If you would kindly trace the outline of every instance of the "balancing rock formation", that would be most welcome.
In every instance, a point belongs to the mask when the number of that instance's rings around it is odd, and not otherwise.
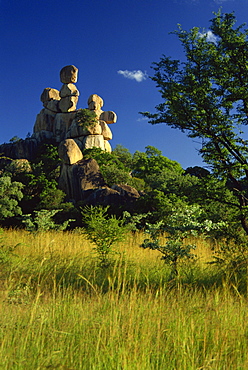
[[[77,105],[79,92],[75,84],[77,82],[78,70],[75,66],[69,65],[61,69],[60,74],[60,80],[63,85],[59,91],[53,88],[45,88],[41,95],[41,100],[44,107],[37,116],[33,131],[32,137],[41,142],[47,139],[54,139],[58,144],[66,139],[73,139],[78,145],[81,150],[98,147],[109,152],[113,151],[109,142],[112,138],[112,133],[108,125],[116,122],[117,116],[113,111],[105,112],[101,109],[104,103],[102,98],[95,94],[91,95],[88,100],[88,109],[95,112],[98,122],[92,127],[85,129],[77,118]]]
[[[58,186],[62,190],[66,193],[68,199],[76,202],[80,200],[87,204],[97,205],[98,204],[108,205],[109,204],[131,206],[133,202],[139,198],[139,194],[137,190],[127,185],[115,185],[111,188],[106,184],[97,163],[94,159],[83,159],[82,150],[96,147],[109,152],[113,151],[109,142],[112,138],[112,133],[108,125],[116,122],[117,118],[115,112],[102,110],[104,103],[102,98],[96,94],[92,94],[88,99],[88,110],[94,112],[96,117],[94,125],[84,126],[83,121],[79,119],[77,107],[79,92],[75,84],[78,76],[78,70],[74,65],[69,65],[62,68],[60,72],[60,79],[62,86],[59,91],[50,87],[43,89],[40,99],[44,107],[37,116],[34,126],[32,137],[24,140],[20,140],[15,143],[4,144],[0,145],[0,154],[4,155],[3,160],[7,157],[17,160],[31,160],[35,158],[38,146],[43,143],[56,143],[58,146],[58,154],[62,161]]]

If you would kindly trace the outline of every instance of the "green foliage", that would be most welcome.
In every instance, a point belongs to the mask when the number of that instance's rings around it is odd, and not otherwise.
[[[23,188],[24,197],[21,203],[23,209],[23,213],[28,214],[32,214],[35,209],[35,211],[46,210],[58,210],[60,211],[53,216],[57,224],[62,224],[67,220],[75,217],[80,215],[72,203],[65,203],[66,194],[62,190],[58,189],[58,180],[60,173],[60,167],[61,161],[58,155],[57,146],[50,144],[43,144],[39,147],[36,159],[31,163],[32,171],[24,174],[22,174],[22,181],[25,185],[24,190]]]
[[[233,235],[234,228],[238,229],[240,228],[238,208],[238,203],[236,198],[233,193],[229,188],[227,181],[218,179],[210,173],[205,173],[204,177],[189,174],[187,170],[184,174],[167,171],[158,174],[152,177],[148,177],[147,182],[153,190],[148,194],[155,209],[154,215],[159,220],[169,215],[174,204],[186,204],[190,205],[199,204],[204,213],[204,217],[215,222],[225,221],[228,226],[224,229],[213,230],[216,237],[226,237],[229,232]]]
[[[49,209],[61,208],[61,202],[63,202],[65,196],[57,189],[58,185],[58,179],[60,171],[60,165],[61,161],[58,155],[57,147],[51,144],[42,144],[38,149],[37,157],[34,161],[30,163],[31,170],[20,173],[13,173],[13,178],[18,181],[21,181],[24,185],[23,192],[24,196],[21,203],[23,213],[29,213],[36,209],[44,208]]]
[[[127,225],[129,230],[133,232],[135,232],[144,228],[144,225],[147,219],[149,218],[150,214],[149,212],[144,214],[140,213],[135,214],[131,214],[127,211],[124,211],[122,217],[123,215],[123,220],[125,225]]]
[[[117,184],[127,184],[132,186],[133,182],[133,179],[130,174],[131,170],[132,169],[127,166],[127,162],[122,158],[122,162],[119,158],[118,155],[116,155],[114,151],[110,153],[104,151],[99,148],[92,149],[88,149],[83,151],[84,158],[94,158],[97,162],[100,168],[100,170],[106,182],[110,186]],[[128,157],[128,153],[128,150],[126,153]]]
[[[107,212],[109,207],[92,207],[85,206],[82,210],[83,221],[85,225],[85,230],[87,239],[94,243],[97,247],[95,249],[98,255],[100,261],[100,265],[104,267],[109,266],[110,262],[110,257],[113,252],[113,246],[117,243],[125,239],[125,235],[127,231],[127,226],[124,226],[124,219],[117,219],[114,215],[108,216]]]
[[[43,186],[42,182],[44,182],[43,178],[45,177],[48,181],[56,183],[60,173],[60,168],[61,160],[58,155],[58,149],[56,145],[48,144],[44,143],[39,146],[38,152],[36,158],[32,164],[32,172],[35,178],[37,178],[37,184],[39,181],[39,177],[41,178],[41,187]],[[48,185],[43,184],[46,186]]]
[[[173,161],[162,155],[161,151],[152,146],[147,146],[145,153],[137,151],[133,154],[132,174],[137,177],[144,179],[148,177],[156,176],[162,172],[166,172],[171,171],[175,173],[183,173],[183,170],[179,163],[175,161]]]
[[[72,220],[73,219],[69,219],[65,221],[61,224],[56,224],[53,219],[53,217],[61,210],[48,210],[44,209],[39,211],[34,211],[34,217],[30,214],[26,214],[22,216],[22,221],[25,225],[27,230],[30,232],[42,232],[50,230],[53,230],[62,231],[66,229]]]
[[[146,112],[145,116],[149,117],[152,124],[163,123],[187,133],[189,137],[198,139],[203,143],[200,152],[203,158],[212,168],[215,175],[219,178],[229,180],[229,186],[237,200],[236,206],[239,213],[239,221],[248,235],[247,209],[248,203],[247,191],[248,173],[248,155],[247,148],[248,144],[241,127],[247,125],[248,109],[248,97],[247,93],[248,73],[247,65],[248,51],[247,31],[241,26],[235,28],[236,19],[233,14],[222,14],[218,12],[212,20],[210,28],[214,37],[214,41],[209,40],[206,34],[196,27],[187,32],[180,27],[175,33],[179,39],[184,49],[186,60],[182,62],[163,56],[158,63],[154,63],[155,76],[151,79],[156,82],[164,102],[156,106],[157,113],[153,114]]]
[[[23,184],[19,182],[13,181],[12,181],[11,177],[7,176],[4,176],[0,177],[0,220],[22,214],[21,208],[18,205],[23,196],[22,190],[23,188]]]
[[[96,113],[93,111],[86,108],[87,109],[79,109],[76,114],[75,118],[77,121],[79,125],[86,129],[92,127],[98,122]]]
[[[133,158],[132,154],[130,153],[128,149],[119,144],[118,143],[114,149],[113,148],[112,154],[118,158],[118,160],[124,164],[126,168],[130,169],[132,168]]]
[[[84,158],[95,158],[99,165],[104,178],[109,187],[115,184],[128,184],[140,191],[141,197],[133,203],[129,210],[131,218],[136,217],[136,228],[143,229],[145,222],[153,224],[160,221],[166,223],[175,208],[198,204],[200,205],[205,217],[215,223],[222,220],[226,222],[227,226],[225,230],[221,229],[211,230],[215,237],[221,237],[229,235],[238,238],[240,231],[238,225],[240,218],[239,203],[232,189],[233,183],[227,179],[222,180],[203,168],[194,168],[183,170],[180,164],[163,156],[161,151],[151,146],[147,146],[145,153],[137,151],[133,155],[121,145],[117,145],[111,154],[97,148],[84,150]],[[38,150],[37,158],[21,171],[17,171],[5,165],[3,175],[11,178],[11,183],[20,182],[24,185],[22,189],[23,196],[16,208],[12,206],[12,216],[18,215],[21,211],[18,206],[22,208],[22,214],[33,214],[33,211],[45,210],[62,210],[54,215],[53,223],[61,224],[69,218],[73,218],[77,220],[72,227],[76,225],[81,226],[80,204],[65,203],[65,194],[58,187],[58,179],[60,168],[60,161],[56,146],[49,144],[42,144]],[[120,215],[126,210],[124,205],[123,207],[111,207],[111,214]],[[5,224],[11,222],[19,223],[18,219],[14,220],[5,220]],[[3,197],[1,202],[6,201],[7,197]],[[243,207],[243,212],[247,211]],[[146,213],[146,218],[142,217]]]
[[[39,209],[46,209],[48,210],[59,209],[63,203],[64,200],[66,195],[62,190],[55,188],[47,188],[47,187],[41,192],[40,197],[40,201],[38,205]]]
[[[112,153],[105,152],[98,148],[85,150],[83,153],[85,158],[93,158],[98,162],[102,175],[109,186],[116,184],[127,184],[134,187],[139,191],[143,191],[149,187],[153,187],[153,183],[159,176],[165,178],[168,173],[179,174],[183,174],[183,170],[178,162],[170,160],[162,155],[162,152],[151,146],[147,146],[145,153],[137,151],[133,155],[125,148],[118,144]]]
[[[101,168],[101,172],[106,182],[109,186],[113,186],[115,184],[127,184],[131,185],[132,183],[132,179],[128,172],[124,168],[120,167],[117,167],[116,163],[113,162],[106,165],[102,165]]]
[[[224,222],[214,223],[211,220],[203,219],[203,212],[199,205],[184,206],[184,208],[181,203],[180,207],[174,207],[170,216],[165,224],[161,221],[155,224],[147,224],[147,229],[146,231],[149,235],[149,239],[145,239],[141,246],[144,249],[148,248],[152,250],[157,250],[162,254],[162,258],[165,262],[165,263],[171,267],[171,277],[178,276],[178,266],[181,261],[187,259],[187,260],[196,257],[190,252],[197,247],[193,244],[185,244],[185,239],[190,236],[195,236],[207,234],[214,229],[224,228],[226,226]],[[168,233],[166,245],[161,245],[160,240],[161,232]]]

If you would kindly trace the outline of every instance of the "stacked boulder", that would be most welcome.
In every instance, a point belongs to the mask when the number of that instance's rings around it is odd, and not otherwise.
[[[40,99],[44,107],[37,116],[33,131],[34,132],[32,136],[41,142],[47,139],[53,139],[58,143],[65,139],[66,132],[70,126],[74,118],[75,118],[77,102],[78,102],[79,92],[74,83],[77,82],[78,70],[75,66],[69,65],[61,69],[60,74],[60,80],[63,84],[60,91],[53,88],[45,88],[42,93]]]
[[[96,123],[92,126],[86,128],[81,124],[77,114],[74,118],[71,125],[68,130],[66,134],[66,138],[71,138],[75,140],[81,149],[89,149],[95,147],[100,148],[108,152],[112,152],[111,146],[108,141],[112,139],[112,133],[108,125],[111,123],[115,123],[117,118],[115,113],[111,111],[105,112],[101,110],[103,103],[103,99],[96,94],[94,94],[89,97],[88,102],[88,109],[95,112],[96,118]],[[106,123],[105,119],[109,120]]]
[[[63,84],[62,88],[60,89],[59,96],[60,96],[59,107],[60,111],[64,113],[70,112],[76,110],[77,102],[78,102],[79,92],[76,86],[73,84],[77,82],[78,69],[75,66],[71,65],[63,68],[60,72],[60,79]]]
[[[137,190],[128,185],[118,184],[119,185],[114,185],[110,188],[106,183],[101,173],[97,162],[93,158],[84,159],[81,151],[76,143],[74,139],[67,139],[60,143],[58,150],[59,155],[63,163],[61,167],[61,171],[58,184],[59,188],[67,194],[67,198],[72,201],[82,201],[86,204],[91,205],[113,205],[116,207],[120,207],[125,206],[125,209],[131,210],[134,203],[140,196]]]
[[[94,159],[83,159],[82,150],[96,147],[109,152],[113,151],[109,142],[112,138],[112,133],[108,125],[116,122],[117,118],[116,114],[112,111],[103,111],[102,108],[104,103],[102,98],[96,94],[89,95],[88,103],[88,107],[84,110],[77,109],[79,92],[75,84],[78,76],[78,69],[72,65],[68,65],[61,69],[60,74],[60,79],[62,86],[60,90],[52,88],[45,88],[42,93],[40,98],[43,105],[43,108],[37,116],[33,131],[32,137],[24,140],[20,140],[16,143],[4,144],[0,146],[0,152],[6,156],[14,159],[26,158],[30,160],[34,159],[40,143],[51,141],[58,143],[58,152],[62,162],[58,186],[67,194],[67,198],[76,201],[82,201],[86,204],[100,204],[107,205],[107,204],[131,206],[139,197],[139,193],[134,189],[126,185],[116,185],[111,188],[106,184],[97,163]],[[82,111],[89,111],[94,112],[94,117],[93,124],[87,125],[82,120]],[[27,165],[25,159],[22,159],[18,166],[18,170]],[[2,166],[10,165],[3,157],[2,162]]]
[[[95,112],[97,120],[95,125],[86,129],[78,119],[77,114],[80,110],[77,110],[79,92],[75,84],[77,82],[78,70],[75,66],[70,65],[62,68],[60,72],[60,80],[63,84],[60,91],[53,88],[45,88],[41,95],[41,100],[44,107],[37,116],[33,131],[32,137],[41,142],[47,139],[52,139],[56,142],[59,143],[68,138],[75,140],[81,150],[96,147],[111,153],[112,149],[108,141],[112,139],[112,133],[107,124],[116,123],[117,117],[113,111],[104,112],[102,109],[103,103],[103,99],[96,94],[91,95],[88,100],[88,109]]]

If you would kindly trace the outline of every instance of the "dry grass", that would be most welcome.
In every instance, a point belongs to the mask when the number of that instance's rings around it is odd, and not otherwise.
[[[76,232],[56,233],[51,232],[32,235],[20,230],[5,230],[6,243],[13,245],[20,243],[15,250],[15,254],[6,255],[6,262],[2,261],[0,297],[0,369],[59,369],[63,370],[98,369],[114,370],[185,369],[226,369],[248,369],[248,328],[247,299],[239,291],[233,282],[224,279],[218,281],[212,269],[204,263],[212,258],[212,245],[203,240],[197,239],[198,248],[197,253],[199,258],[196,264],[185,264],[182,268],[186,277],[180,281],[168,281],[168,273],[158,253],[140,248],[143,237],[142,233],[128,235],[127,241],[117,247],[116,262],[107,269],[100,269],[95,261],[92,246],[83,236]]]
[[[80,254],[85,255],[92,253],[93,245],[79,232],[50,232],[34,234],[30,234],[24,230],[12,229],[7,229],[4,233],[9,245],[15,245],[19,244],[18,249],[18,254],[25,256],[26,255],[40,255],[55,252],[64,256],[65,255],[72,256]],[[137,232],[128,234],[125,242],[119,244],[115,249],[121,253],[125,253],[128,259],[138,261],[156,261],[160,258],[160,253],[156,251],[144,250],[139,247],[145,237],[144,232]],[[197,245],[197,248],[194,252],[201,261],[204,262],[210,261],[213,257],[213,252],[214,242],[210,240],[206,240],[202,238],[192,238],[186,242],[189,242]],[[165,236],[160,241],[165,242],[166,241]]]

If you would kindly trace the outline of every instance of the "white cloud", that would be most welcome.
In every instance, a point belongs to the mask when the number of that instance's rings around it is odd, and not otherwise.
[[[206,40],[209,42],[215,43],[217,42],[217,38],[213,33],[213,32],[209,30],[209,31],[202,33],[199,32],[199,37],[206,37]]]
[[[123,75],[125,78],[132,79],[136,80],[138,82],[142,82],[142,81],[147,79],[147,77],[148,77],[146,72],[142,72],[141,70],[135,70],[131,71],[125,70],[120,70],[116,73]]]

